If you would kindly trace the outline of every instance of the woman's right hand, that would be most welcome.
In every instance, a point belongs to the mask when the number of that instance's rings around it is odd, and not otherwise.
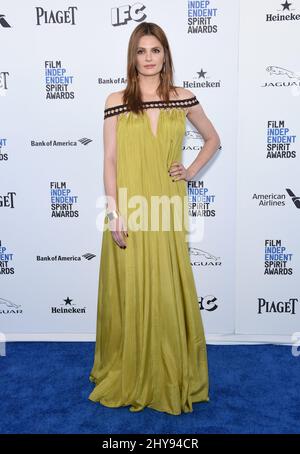
[[[126,248],[125,236],[128,237],[128,232],[126,228],[125,227],[125,223],[123,217],[119,214],[118,218],[115,218],[111,220],[109,220],[109,228],[112,234],[113,240],[117,243],[119,247],[124,248]]]

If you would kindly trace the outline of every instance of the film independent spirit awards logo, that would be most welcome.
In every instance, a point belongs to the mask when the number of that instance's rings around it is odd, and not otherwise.
[[[192,180],[187,182],[188,211],[190,217],[215,217],[216,215],[215,204],[216,200],[216,196],[214,193],[210,193],[203,180]]]
[[[58,61],[44,61],[45,69],[45,79],[46,99],[49,100],[70,100],[75,98],[75,94],[72,88],[73,88],[74,76],[67,73],[67,68],[63,67],[62,61],[58,60]]]
[[[215,2],[211,0],[201,0],[197,1],[187,1],[187,34],[209,34],[218,32],[218,25],[216,24],[216,20],[218,12]]]
[[[8,154],[5,150],[7,146],[7,138],[1,137],[0,138],[0,164],[2,160],[3,161],[7,161],[8,159]]]
[[[292,159],[297,157],[295,146],[297,138],[296,134],[293,134],[285,120],[281,119],[282,120],[271,120],[267,121],[266,142],[266,159]]]
[[[6,243],[3,244],[1,238],[0,240],[0,275],[2,279],[6,276],[8,277],[15,274],[14,259],[14,253],[4,244]]]
[[[51,218],[75,218],[79,217],[79,210],[77,209],[78,201],[78,195],[72,193],[72,189],[68,185],[67,181],[59,182],[55,181],[51,181],[50,184],[51,211]]]
[[[293,275],[293,266],[292,268],[293,253],[289,252],[282,239],[265,239],[264,250],[264,275],[272,276],[276,275],[285,276],[289,276]]]

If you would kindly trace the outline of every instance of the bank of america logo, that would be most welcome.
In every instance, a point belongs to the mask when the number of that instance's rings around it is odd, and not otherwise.
[[[11,27],[7,21],[6,22],[5,15],[1,14],[0,15],[0,25],[5,28],[11,28]]]
[[[78,140],[81,144],[86,145],[90,143],[91,141],[92,143],[92,140],[87,138],[82,138]]]
[[[286,188],[286,190],[290,197],[291,197],[294,204],[299,210],[300,208],[300,197],[295,195],[291,189]]]
[[[90,260],[94,258],[95,257],[97,256],[91,253],[87,253],[82,256],[88,260]]]

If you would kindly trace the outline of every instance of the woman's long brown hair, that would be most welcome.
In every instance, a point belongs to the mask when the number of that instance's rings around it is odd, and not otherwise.
[[[139,113],[143,111],[141,94],[138,82],[138,73],[136,67],[136,60],[138,44],[141,37],[147,35],[153,35],[158,39],[163,47],[165,63],[160,74],[160,82],[157,91],[160,100],[169,101],[170,90],[178,95],[173,79],[173,63],[169,44],[166,36],[161,27],[154,23],[148,22],[143,22],[134,29],[129,39],[127,59],[127,85],[123,95],[123,103],[128,105],[129,108],[132,112]]]

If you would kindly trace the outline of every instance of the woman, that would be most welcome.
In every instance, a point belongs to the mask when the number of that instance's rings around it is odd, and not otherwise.
[[[88,399],[110,407],[130,406],[129,411],[139,411],[146,407],[175,415],[193,411],[192,403],[208,401],[208,372],[205,339],[186,239],[186,230],[181,221],[187,213],[185,204],[183,212],[179,203],[186,199],[186,182],[192,179],[217,150],[220,144],[219,136],[192,91],[173,86],[172,57],[167,39],[162,29],[156,24],[143,22],[135,28],[130,38],[128,49],[127,86],[125,90],[110,94],[106,99],[104,115],[104,178],[108,227],[103,232],[99,282],[97,329],[94,363],[89,379],[96,385]],[[201,134],[206,143],[201,152],[187,169],[181,164],[182,142],[185,131],[186,116]],[[169,212],[176,218],[166,221],[167,208],[163,208],[164,220],[160,220],[154,205],[159,197],[178,201],[175,205],[169,203]]]

